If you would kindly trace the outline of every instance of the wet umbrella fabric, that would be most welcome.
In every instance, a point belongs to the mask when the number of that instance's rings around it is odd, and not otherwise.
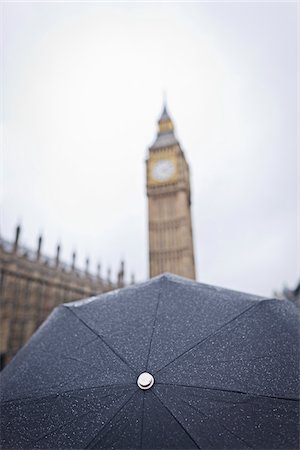
[[[201,284],[166,274],[145,283],[82,301],[66,304],[55,309],[48,319],[9,365],[3,370],[1,407],[2,421],[2,447],[14,449],[37,448],[81,449],[85,448],[218,449],[298,449],[298,404],[297,400],[298,342],[297,316],[295,307],[287,301],[270,300]],[[152,374],[155,381],[149,390],[139,389],[137,379],[143,371]]]

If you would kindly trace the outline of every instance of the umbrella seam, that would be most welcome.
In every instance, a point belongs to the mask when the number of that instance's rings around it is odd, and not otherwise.
[[[125,401],[113,416],[99,431],[96,436],[94,436],[92,440],[84,447],[85,449],[92,448],[94,448],[89,446],[95,441],[98,443],[101,442],[101,438],[99,442],[97,442],[97,439],[98,437],[104,429],[108,427],[114,419],[122,410],[132,399],[134,396],[138,391],[137,389],[130,397],[129,399]]]
[[[136,376],[136,372],[122,356],[118,354],[118,352],[106,342],[102,336],[100,335],[76,314],[75,313],[71,308],[67,307],[64,307],[68,310],[83,324],[92,332],[109,348],[113,354],[119,358]]]
[[[201,449],[197,443],[190,434],[179,421],[171,411],[155,393],[153,390],[153,395],[158,399],[163,406],[165,408],[166,408],[175,420],[194,443],[196,445],[197,449],[201,450]]]
[[[37,443],[46,437],[52,434],[70,424],[76,420],[87,415],[91,413],[91,411],[87,411],[81,415],[72,418],[72,420],[65,422],[62,424],[61,424],[56,428],[50,432],[43,435],[33,442],[35,444]]]
[[[95,386],[90,386],[92,387],[74,389],[66,391],[62,391],[61,393],[56,393],[50,394],[46,396],[30,397],[16,398],[0,402],[1,406],[11,402],[23,401],[38,400],[46,399],[52,397],[58,397],[68,393],[76,392],[81,391],[87,391],[95,389],[110,388],[125,388],[129,386],[136,387],[135,383],[126,384],[115,384],[111,385]]]
[[[142,409],[142,415],[141,428],[141,432],[140,449],[142,450],[143,448],[143,436],[144,420],[144,408],[145,396],[145,392],[143,392],[143,396]]]
[[[276,396],[270,396],[262,394],[257,394],[249,392],[225,389],[208,387],[197,386],[189,385],[177,384],[161,383],[157,382],[156,385],[168,386],[177,387],[192,388],[196,389],[209,390],[227,392],[240,394],[252,396],[256,397],[273,399],[277,400],[292,401],[299,402],[299,399],[297,398],[282,397]]]
[[[98,408],[91,408],[89,405],[89,411],[72,418],[72,420],[67,421],[62,424],[61,424],[53,430],[39,437],[38,439],[33,442],[36,443],[40,441],[46,437],[54,433],[58,430],[59,430],[72,423],[76,420],[87,415],[92,412],[98,412],[96,411],[100,409]],[[56,400],[61,397],[59,395]],[[133,397],[132,395],[131,399]]]
[[[263,300],[247,308],[239,314],[226,323],[216,330],[185,351],[172,360],[160,369],[159,370],[155,372],[155,375],[167,368],[168,366],[192,350],[199,345],[203,343],[220,332],[222,330],[231,323],[233,322],[252,309],[254,309],[263,302]]]
[[[160,290],[158,294],[157,303],[155,313],[154,321],[152,326],[152,330],[149,347],[147,359],[146,366],[146,371],[148,370],[148,366],[151,352],[153,338],[156,326],[156,324],[158,316],[158,310],[161,297],[162,288],[160,288]]]
[[[247,442],[242,438],[234,433],[224,425],[218,421],[214,418],[206,414],[201,410],[191,405],[186,401],[180,397],[175,393],[174,395],[190,407],[197,412],[199,412],[207,418],[214,421],[215,422],[226,430],[231,434],[240,440],[244,443],[251,449],[253,449],[253,447]]]
[[[93,370],[99,370],[99,365],[95,364],[91,365],[92,364],[86,364]],[[80,375],[76,375],[73,379],[73,381],[78,379],[82,378],[82,374],[78,374]],[[69,357],[64,357],[64,359],[68,358],[72,360],[77,360],[78,363],[80,361],[75,358]],[[68,386],[69,382],[70,381],[66,381],[66,382],[59,386],[60,387],[62,387],[67,384]],[[95,339],[95,341],[98,340],[98,335]],[[63,355],[58,355],[58,357],[61,357]],[[43,351],[44,353],[44,350]],[[82,361],[83,363],[83,360]]]

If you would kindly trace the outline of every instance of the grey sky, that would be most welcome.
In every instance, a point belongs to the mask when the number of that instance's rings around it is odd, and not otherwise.
[[[147,206],[145,190],[145,153],[155,137],[157,119],[161,111],[163,91],[167,92],[168,109],[174,121],[177,135],[189,161],[192,175],[192,207],[198,280],[208,283],[269,296],[284,283],[295,285],[299,275],[297,249],[297,3],[210,3],[2,3],[2,80],[3,183],[1,233],[7,239],[12,239],[14,226],[20,220],[23,226],[22,243],[35,247],[38,233],[44,233],[44,252],[53,256],[57,240],[62,243],[62,258],[67,261],[76,247],[81,265],[88,254],[94,267],[99,259],[105,275],[108,264],[116,272],[121,258],[125,258],[128,274],[133,271],[139,281],[148,276],[147,233]]]

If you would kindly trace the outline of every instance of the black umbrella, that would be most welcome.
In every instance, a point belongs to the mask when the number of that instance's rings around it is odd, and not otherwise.
[[[85,448],[204,449],[294,449],[298,447],[298,405],[297,401],[298,339],[296,308],[287,301],[270,300],[201,284],[167,274],[145,283],[82,301],[66,304],[56,308],[48,319],[4,371],[2,377],[2,448],[18,449],[22,448],[81,449]]]

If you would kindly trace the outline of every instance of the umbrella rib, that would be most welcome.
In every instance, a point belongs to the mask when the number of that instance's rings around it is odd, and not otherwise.
[[[157,303],[156,307],[154,320],[152,328],[152,330],[149,347],[147,359],[146,366],[146,372],[148,369],[148,365],[151,352],[152,343],[157,321],[158,315],[158,310],[161,296],[161,292],[162,290],[160,287],[160,290],[158,294]]]
[[[64,306],[66,307],[65,308],[71,312],[79,321],[83,324],[93,333],[110,349],[112,353],[120,359],[136,376],[136,372],[122,356],[118,354],[118,352],[110,345],[105,341],[103,337],[99,334],[84,321],[69,307]]]
[[[126,384],[118,384],[108,385],[98,386],[94,386],[87,388],[80,388],[67,391],[63,392],[65,393],[69,393],[83,391],[94,389],[111,388],[125,388],[129,386],[136,387],[136,383],[130,383]]]
[[[99,366],[97,364],[93,364],[88,366],[93,370],[99,370]],[[84,375],[80,374],[72,378],[72,381],[78,380],[79,379],[83,377],[83,376]],[[62,386],[67,385],[69,384],[69,380],[68,380],[64,383],[59,385],[58,387],[64,387]],[[97,339],[98,341],[98,336],[95,340]]]
[[[137,392],[139,390],[135,390],[135,391],[121,406],[111,418],[100,430],[97,434],[97,435],[93,437],[91,441],[84,447],[86,449],[91,448],[93,448],[89,446],[94,443],[93,442],[97,441],[98,436],[102,433],[103,430],[109,426],[109,425],[114,419],[129,402],[134,396]]]
[[[229,321],[224,324],[219,328],[211,333],[207,336],[179,355],[164,366],[155,373],[155,375],[164,370],[171,364],[189,352],[193,350],[193,349],[206,341],[217,334],[226,327],[233,322],[252,309],[258,306],[263,300],[262,300],[247,308]]]
[[[41,436],[34,441],[34,443],[37,443],[46,437],[49,436],[64,427],[72,423],[76,420],[81,418],[91,413],[92,412],[97,412],[98,408],[92,408],[90,407],[89,411],[85,412],[78,416],[73,417],[71,420],[67,421],[64,422],[57,427],[53,430]],[[47,417],[48,418],[50,413],[52,413],[53,407]]]
[[[183,430],[189,437],[193,442],[196,445],[197,449],[201,450],[201,449],[197,443],[190,434],[185,428],[179,421],[172,412],[159,397],[158,394],[157,396],[153,390],[152,392],[159,401],[169,412],[175,420]]]
[[[141,427],[141,431],[140,448],[142,450],[143,448],[143,436],[144,420],[144,408],[145,396],[145,392],[143,392],[142,410],[142,416]]]
[[[68,393],[83,391],[86,391],[94,389],[111,388],[125,388],[129,386],[136,387],[136,383],[129,383],[127,384],[114,384],[98,386],[93,386],[85,388],[79,388],[66,391],[62,391],[61,393],[55,393],[44,396],[28,397],[16,398],[2,401],[0,404],[3,405],[12,402],[32,400],[39,400],[46,399],[52,397],[58,397]]]
[[[78,416],[72,418],[72,420],[67,421],[61,424],[53,430],[52,431],[41,436],[36,440],[33,443],[35,444],[39,442],[46,437],[54,433],[58,430],[65,427],[66,426],[79,419],[91,413],[91,410],[88,411]]]
[[[198,412],[199,412],[207,418],[216,422],[222,427],[245,444],[251,449],[253,449],[253,447],[241,437],[236,434],[229,429],[224,425],[212,417],[209,416],[202,411],[203,410],[198,409],[192,405],[191,405],[186,401],[182,399],[177,395],[176,394],[174,395],[186,404],[195,411]]]
[[[189,385],[179,384],[161,383],[157,382],[156,385],[161,385],[165,386],[178,387],[190,388],[204,390],[209,390],[227,392],[240,394],[262,398],[266,398],[279,400],[292,401],[298,402],[300,400],[297,398],[283,397],[260,394],[242,391],[218,388],[206,387]]]
[[[75,358],[71,356],[67,356],[62,354],[60,354],[56,357],[64,360],[66,359],[70,359],[74,361],[86,363],[85,364],[88,366],[92,369],[99,370],[99,368],[98,364],[90,364],[86,361]],[[72,378],[72,382],[73,381],[83,376],[80,374]],[[64,383],[59,385],[59,387],[62,387],[69,384],[69,380],[68,380]],[[42,350],[42,352],[50,355],[53,356],[53,354],[52,353],[45,350]],[[96,338],[89,342],[90,343],[94,341],[98,340],[98,335]],[[87,345],[89,344],[84,344]]]

